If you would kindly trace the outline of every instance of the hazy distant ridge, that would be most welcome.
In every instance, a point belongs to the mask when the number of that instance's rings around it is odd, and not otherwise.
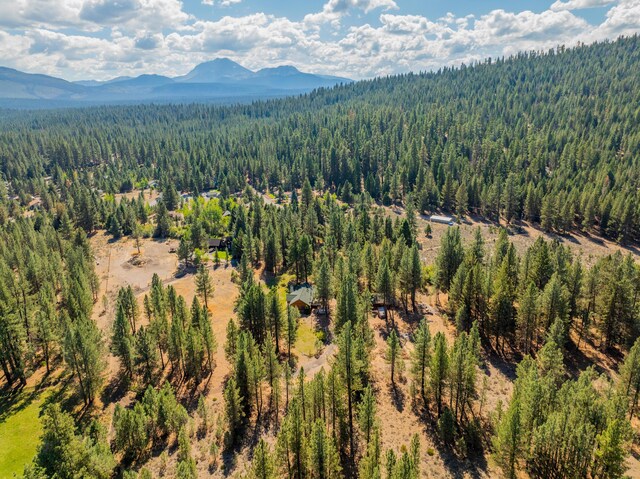
[[[172,78],[153,74],[144,74],[137,77],[119,77],[106,81],[89,80],[73,82],[50,76],[38,74],[31,74],[0,66],[0,100],[36,100],[79,103],[85,102],[94,104],[103,102],[168,101],[194,101],[212,99],[244,97],[268,97],[301,93],[322,87],[331,87],[337,84],[351,82],[351,79],[301,72],[293,66],[281,66],[252,71],[227,58],[219,58],[198,65],[185,75]]]

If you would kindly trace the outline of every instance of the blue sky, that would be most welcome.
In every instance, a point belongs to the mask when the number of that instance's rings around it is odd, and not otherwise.
[[[30,72],[51,74],[72,80],[85,79],[107,79],[115,76],[148,73],[182,75],[198,63],[218,57],[228,57],[251,69],[288,64],[305,71],[345,76],[357,79],[404,72],[430,70],[445,66],[484,60],[488,57],[505,56],[524,50],[545,50],[560,45],[572,46],[580,42],[589,43],[640,32],[640,0],[450,0],[445,2],[428,0],[129,0],[0,0],[0,64]]]
[[[508,2],[501,0],[453,0],[449,1],[415,0],[401,1],[396,1],[399,10],[404,14],[422,15],[434,19],[442,17],[450,12],[458,16],[464,16],[470,14],[478,15],[485,14],[497,9],[508,9],[517,4],[517,11],[529,10],[540,13],[548,9],[552,2],[542,0],[520,0]],[[258,11],[286,17],[292,20],[300,21],[310,12],[320,11],[326,2],[321,0],[311,0],[293,1],[279,0],[273,1],[247,0],[222,7],[220,3],[209,5],[196,1],[184,2],[184,10],[201,18],[218,19],[226,15],[245,15]],[[577,13],[588,20],[595,22],[601,22],[604,18],[607,8],[603,6],[582,9]],[[368,15],[361,11],[346,20],[345,25],[355,25],[364,21],[374,23],[378,20],[379,12],[371,11]]]

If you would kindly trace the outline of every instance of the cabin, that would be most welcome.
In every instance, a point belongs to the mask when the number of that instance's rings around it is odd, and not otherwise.
[[[388,306],[383,295],[379,294],[372,294],[371,297],[371,304],[374,309],[376,309],[379,307],[384,306]]]
[[[430,221],[433,222],[442,224],[446,224],[452,227],[455,223],[453,218],[449,216],[432,215],[430,218]]]
[[[315,287],[307,283],[295,287],[291,285],[289,294],[287,294],[287,302],[289,306],[295,307],[302,312],[310,312],[313,307],[318,306],[315,302]]]
[[[31,211],[40,210],[42,209],[42,201],[40,197],[32,197],[32,199],[29,203],[27,208]]]
[[[221,238],[210,238],[208,241],[208,249],[210,253],[217,251],[225,251],[231,247],[232,242],[232,238],[229,236]]]
[[[209,190],[201,193],[200,196],[206,199],[218,198],[220,196],[219,192],[216,191],[212,189]]]

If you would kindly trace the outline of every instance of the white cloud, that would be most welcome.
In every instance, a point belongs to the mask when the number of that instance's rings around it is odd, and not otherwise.
[[[313,24],[320,24],[330,22],[337,26],[341,17],[348,14],[351,9],[358,9],[368,13],[376,9],[391,10],[399,8],[394,0],[328,0],[321,12],[306,15],[304,19],[306,23]]]
[[[550,10],[554,11],[573,10],[585,9],[606,6],[612,4],[617,0],[566,0],[568,1],[557,0],[551,5]]]
[[[621,35],[631,35],[640,31],[640,0],[623,0],[614,6],[607,12],[605,21],[595,29],[591,37],[594,40],[599,40],[607,38],[613,39]]]
[[[202,0],[202,4],[213,6],[214,6],[218,5],[222,7],[227,7],[231,6],[235,4],[241,3],[242,0]]]
[[[40,27],[44,26],[63,27],[78,25],[83,23],[78,16],[83,4],[83,0],[63,0],[53,2],[49,0],[16,0],[14,1],[0,1],[0,26],[11,28],[28,27]]]
[[[598,25],[592,25],[569,9],[551,9],[538,13],[528,11],[514,12],[498,9],[477,17],[470,15],[460,17],[452,14],[436,19],[388,11],[397,6],[392,0],[329,0],[318,15],[332,15],[337,22],[355,8],[361,12],[382,9],[375,24],[349,22],[349,26],[326,35],[321,26],[306,17],[300,21],[265,13],[237,16],[228,15],[213,21],[192,18],[184,11],[179,0],[67,0],[56,2],[48,17],[41,8],[47,0],[16,0],[21,7],[12,11],[0,0],[0,64],[35,72],[43,72],[73,79],[86,78],[104,79],[119,75],[150,73],[173,75],[183,74],[198,63],[225,55],[251,69],[284,64],[293,64],[302,70],[360,78],[410,71],[422,71],[530,50],[544,50],[563,44],[567,46],[640,32],[640,0],[621,0],[610,7],[604,20]]]
[[[62,28],[74,27],[90,32],[98,31],[105,27],[116,25],[133,30],[144,28],[160,29],[165,28],[178,28],[191,18],[182,9],[182,1],[177,0],[17,0],[14,4],[8,0],[0,0],[0,26],[11,28],[49,28],[55,30]]]

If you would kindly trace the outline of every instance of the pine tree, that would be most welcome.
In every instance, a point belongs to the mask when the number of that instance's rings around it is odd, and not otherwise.
[[[308,448],[307,439],[305,436],[305,425],[302,416],[301,407],[297,397],[290,402],[289,412],[285,417],[277,439],[277,454],[279,458],[280,467],[284,472],[287,477],[302,479],[307,477],[308,465]]]
[[[358,470],[360,479],[381,479],[381,449],[379,429],[376,428],[373,432],[371,439],[368,443],[363,457],[360,461]]]
[[[259,419],[262,411],[262,384],[266,374],[265,367],[265,362],[263,356],[254,341],[249,341],[247,351],[249,356],[247,361],[248,365],[248,378],[250,386],[250,396],[254,399],[256,411]]]
[[[322,302],[322,306],[328,316],[328,305],[331,295],[331,275],[329,263],[326,256],[322,255],[318,265],[316,268],[315,281],[316,292],[318,299]]]
[[[113,326],[113,330],[111,342],[113,352],[119,359],[122,368],[130,380],[133,376],[135,359],[135,342],[134,337],[131,331],[130,324],[126,317],[125,306],[119,302],[117,307],[116,316]]]
[[[361,367],[356,357],[356,353],[351,322],[347,322],[343,327],[339,339],[339,347],[336,362],[341,381],[344,386],[347,402],[347,406],[349,435],[350,447],[349,445],[350,456],[352,460],[355,458],[355,439],[353,421],[353,415],[355,394],[361,387],[359,372]]]
[[[523,352],[526,354],[530,353],[535,335],[537,324],[537,300],[538,296],[537,289],[531,281],[520,295],[518,301],[519,306],[517,312],[517,326],[516,330],[518,338],[518,342]]]
[[[286,327],[287,353],[289,360],[291,360],[291,349],[296,340],[298,332],[299,320],[300,313],[295,307],[287,306],[287,320]]]
[[[455,195],[456,213],[461,216],[465,216],[468,210],[468,194],[466,186],[464,184],[460,184]]]
[[[214,289],[212,280],[209,272],[204,263],[201,263],[198,267],[195,279],[196,285],[196,289],[198,293],[201,297],[204,302],[205,308],[209,309],[208,302],[209,298],[213,295]]]
[[[419,327],[416,331],[414,349],[412,355],[412,363],[411,370],[415,384],[419,386],[420,391],[423,401],[427,401],[426,390],[426,384],[428,380],[428,373],[427,369],[429,365],[431,353],[431,336],[427,322],[424,317],[420,323]]]
[[[36,332],[37,340],[41,347],[46,368],[48,374],[50,371],[51,359],[53,355],[54,349],[59,340],[59,333],[54,315],[53,302],[50,298],[43,297],[41,300],[42,309],[36,313]],[[0,331],[0,337],[3,335]],[[0,344],[2,343],[0,338]]]
[[[204,359],[204,347],[200,330],[191,323],[186,331],[185,340],[184,367],[185,377],[189,379],[194,379],[196,385],[200,382],[202,370],[202,366]]]
[[[423,280],[422,275],[422,264],[420,258],[418,249],[416,245],[413,245],[410,251],[410,287],[412,308],[415,313],[417,311],[416,298],[416,292],[421,289]]]
[[[630,420],[634,416],[640,397],[640,339],[637,339],[628,354],[620,370],[620,375],[619,386],[622,393],[628,400],[628,408]]]
[[[337,296],[336,315],[336,330],[340,330],[346,322],[350,322],[354,325],[358,318],[357,289],[357,280],[354,274],[348,274],[342,281],[339,286],[339,291]]]
[[[138,330],[135,341],[136,349],[135,360],[137,365],[141,370],[144,382],[149,385],[152,381],[157,367],[158,357],[157,342],[155,337],[149,329],[142,326]]]
[[[318,418],[313,424],[311,429],[309,463],[309,470],[311,479],[339,479],[341,477],[341,470],[339,456],[336,448],[331,437],[326,434],[324,422]]]
[[[597,436],[597,447],[595,454],[593,477],[597,477],[605,479],[613,479],[622,477],[626,469],[625,462],[628,451],[629,444],[630,428],[628,424],[619,419],[613,419],[607,425],[606,429]]]
[[[375,398],[370,384],[364,390],[360,404],[358,406],[358,422],[362,433],[365,439],[367,445],[368,445],[377,426],[376,411],[376,405]]]
[[[182,314],[178,314],[178,310],[172,317],[168,338],[168,353],[171,363],[173,371],[180,373],[184,373],[185,363],[186,336],[185,323],[181,318]]]
[[[135,460],[142,456],[149,444],[150,439],[148,434],[149,424],[149,420],[143,407],[139,402],[131,409],[124,409],[120,405],[116,405],[113,418],[113,428],[115,432],[114,444],[116,451],[120,451],[124,452],[125,456]]]
[[[390,363],[391,369],[391,384],[395,387],[395,375],[396,366],[400,352],[400,342],[395,329],[392,329],[387,339],[387,345],[386,360]]]
[[[106,366],[104,359],[103,342],[102,335],[93,320],[88,318],[74,323],[66,320],[66,332],[63,345],[63,352],[65,361],[78,382],[82,398],[86,404],[91,404],[101,389],[104,381],[103,373]]]
[[[191,260],[193,253],[190,243],[184,235],[180,240],[177,251],[178,260],[183,263],[184,267],[188,266]]]
[[[541,318],[544,323],[544,327],[546,331],[557,319],[563,322],[567,322],[568,308],[568,292],[557,273],[554,273],[549,281],[546,285],[539,299],[540,304],[539,309],[541,314]],[[559,344],[560,347],[565,344]]]
[[[200,433],[204,436],[208,433],[211,428],[211,419],[209,409],[206,404],[204,396],[200,395],[197,406],[197,414],[200,418],[200,425],[199,429]]]
[[[261,438],[253,452],[253,457],[251,469],[251,477],[258,479],[276,479],[276,473],[275,466],[270,448],[264,439]]]
[[[217,353],[218,344],[212,329],[209,315],[207,307],[203,306],[201,315],[199,328],[205,350],[208,370],[212,372],[215,365],[214,355]]]
[[[224,390],[225,412],[225,416],[227,423],[227,430],[228,430],[231,443],[235,443],[241,428],[244,415],[242,408],[243,399],[240,395],[240,391],[237,386],[235,378],[231,377],[227,383]]]
[[[412,277],[412,265],[411,250],[405,247],[399,264],[398,283],[401,294],[402,301],[405,312],[408,312],[408,297],[410,293],[412,293],[413,284]]]
[[[156,209],[156,227],[154,233],[154,237],[164,238],[168,237],[170,232],[170,225],[171,225],[167,207],[164,201],[160,200],[162,201],[158,201]]]
[[[434,338],[433,352],[431,356],[429,372],[429,383],[437,408],[438,417],[441,415],[442,409],[443,396],[446,380],[448,373],[448,362],[446,338],[443,333],[438,332]]]
[[[394,298],[394,281],[388,260],[386,255],[383,255],[378,271],[376,283],[376,290],[382,297],[384,305],[391,306]]]
[[[500,421],[493,442],[496,453],[497,460],[502,467],[505,474],[509,479],[514,479],[516,476],[516,471],[517,461],[522,452],[522,434],[520,405],[517,399],[510,403],[509,407]]]
[[[493,294],[490,300],[490,316],[495,337],[496,347],[504,351],[505,336],[511,333],[515,328],[515,308],[514,303],[516,295],[517,279],[517,271],[514,245],[509,245],[507,252],[502,261],[494,281]]]
[[[465,411],[468,404],[475,395],[476,391],[476,369],[479,362],[478,351],[480,341],[477,323],[474,323],[470,334],[463,332],[456,338],[449,354],[449,368],[450,408],[455,418],[460,422],[465,418]]]
[[[269,334],[275,343],[275,351],[278,355],[280,351],[280,341],[283,330],[286,326],[280,298],[278,288],[272,288],[267,297],[267,314],[269,322]]]
[[[72,416],[62,411],[59,404],[55,403],[46,408],[42,419],[43,431],[41,439],[34,462],[35,469],[40,470],[42,474],[37,478],[54,477],[62,479],[73,479],[79,477],[84,477],[98,479],[111,479],[115,465],[115,461],[105,438],[105,434],[96,427],[92,428],[96,433],[86,436],[82,436],[76,432]]]
[[[548,193],[550,194],[545,195],[542,201],[541,214],[541,224],[542,228],[546,231],[551,231],[555,228],[557,221],[558,209],[556,203],[556,198],[552,193]]]
[[[441,290],[447,292],[450,287],[456,272],[464,257],[464,252],[461,240],[460,231],[458,227],[453,228],[448,228],[442,238],[440,247],[436,261],[436,286]]]

